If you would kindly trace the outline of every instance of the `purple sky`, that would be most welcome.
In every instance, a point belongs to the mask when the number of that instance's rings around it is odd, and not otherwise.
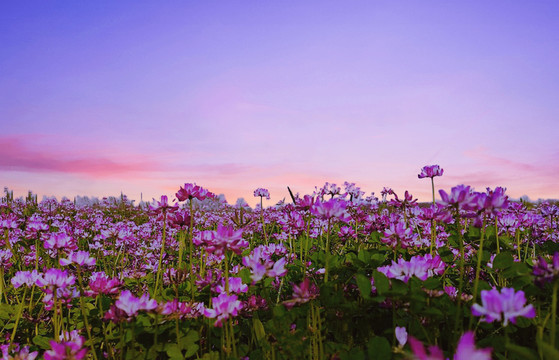
[[[446,173],[436,181],[437,187],[447,189],[458,184],[472,185],[478,190],[503,185],[511,197],[559,198],[559,2],[468,1],[464,2],[295,1],[261,2],[221,1],[159,2],[11,2],[0,5],[0,185],[8,186],[18,197],[31,190],[40,195],[99,196],[125,194],[136,200],[174,194],[184,182],[195,182],[217,193],[224,193],[229,203],[241,196],[254,205],[253,190],[259,187],[269,188],[274,202],[288,196],[286,186],[305,194],[327,182],[354,182],[369,194],[390,185],[398,194],[407,189],[422,201],[430,199],[430,181],[416,179],[422,165],[440,164]]]

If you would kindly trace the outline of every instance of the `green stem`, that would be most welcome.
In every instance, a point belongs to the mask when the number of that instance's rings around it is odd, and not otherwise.
[[[80,306],[88,338],[90,344],[91,352],[92,353],[95,360],[97,360],[97,357],[95,349],[93,342],[93,338],[92,338],[85,307],[84,300],[84,290],[81,272],[81,268],[78,264],[77,269],[78,281],[80,289]]]
[[[435,192],[434,183],[434,179],[435,178],[431,177],[432,189],[433,204],[434,206],[436,202],[435,201]]]
[[[193,226],[194,222],[193,205],[193,199],[190,199],[189,202],[190,217],[189,238],[189,258],[190,272],[189,276],[191,291],[191,298],[194,302],[195,293],[194,288],[195,290],[195,284],[193,272]]]
[[[12,344],[13,344],[17,330],[20,318],[21,318],[24,306],[27,291],[27,287],[25,287],[24,290],[23,296],[19,305],[19,307],[14,327],[12,333],[10,341],[10,348]]]
[[[552,309],[552,314],[551,335],[551,344],[554,349],[555,347],[556,337],[556,333],[557,311],[557,296],[559,285],[559,281],[557,280],[556,280],[553,285],[552,303],[551,305]]]
[[[499,254],[500,252],[499,238],[498,229],[498,219],[496,214],[495,216],[495,228],[496,246],[496,253]]]
[[[326,238],[326,245],[325,264],[325,273],[324,282],[326,283],[328,282],[329,270],[330,249],[330,244],[329,237],[331,220],[329,217],[328,222]]]
[[[166,217],[164,213],[163,220],[163,224],[162,241],[160,254],[159,258],[158,267],[156,278],[156,282],[154,292],[155,296],[156,295],[158,294],[159,286],[159,282],[161,277],[162,269],[162,260],[165,248],[166,232]]]

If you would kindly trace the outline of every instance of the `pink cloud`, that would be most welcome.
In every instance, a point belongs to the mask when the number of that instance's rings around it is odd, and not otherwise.
[[[25,138],[16,136],[9,136],[7,137],[0,137],[0,169],[10,171],[39,172],[54,172],[92,176],[96,178],[110,177],[116,175],[121,175],[161,170],[161,166],[153,162],[141,158],[141,156],[136,156],[131,159],[123,155],[123,161],[116,161],[106,157],[95,155],[80,155],[80,150],[70,151],[57,151],[47,146],[39,148],[30,144],[29,138]]]

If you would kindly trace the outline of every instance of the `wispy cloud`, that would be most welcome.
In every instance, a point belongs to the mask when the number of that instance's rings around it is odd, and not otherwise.
[[[163,169],[161,165],[142,156],[137,156],[130,158],[124,155],[111,157],[100,155],[82,155],[79,150],[75,151],[69,150],[61,151],[48,146],[41,146],[33,145],[31,138],[25,138],[17,136],[0,137],[0,169],[7,171],[42,172],[53,172],[84,175],[100,178],[155,171]]]

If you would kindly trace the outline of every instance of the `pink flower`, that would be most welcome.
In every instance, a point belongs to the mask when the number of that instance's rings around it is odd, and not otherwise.
[[[470,331],[463,334],[459,341],[454,358],[454,360],[491,360],[491,356],[492,350],[491,348],[477,349],[476,350],[474,338],[474,333]]]
[[[444,272],[445,264],[438,255],[433,258],[430,254],[423,256],[415,256],[410,259],[410,261],[405,261],[404,259],[400,258],[397,263],[393,261],[391,265],[380,267],[377,270],[385,275],[389,278],[395,278],[403,281],[407,283],[412,276],[415,276],[423,281],[436,274],[440,275]]]
[[[380,240],[384,243],[394,248],[399,245],[403,249],[408,248],[415,240],[419,235],[415,234],[412,228],[407,226],[403,220],[401,220],[396,223],[391,223],[388,229],[383,232],[383,238]]]
[[[54,268],[49,268],[43,275],[38,277],[36,281],[36,285],[40,287],[47,287],[50,289],[59,288],[63,289],[67,287],[75,284],[75,278],[73,275],[69,275],[67,271]]]
[[[114,294],[118,293],[121,282],[116,278],[110,278],[103,272],[94,272],[90,278],[89,285],[91,290],[87,295],[95,296],[99,294]]]
[[[270,277],[283,276],[288,272],[285,268],[286,260],[284,257],[274,263],[271,259],[270,254],[266,252],[267,248],[261,245],[254,249],[250,255],[243,257],[242,263],[252,270],[251,278],[254,283],[258,282],[266,275]]]
[[[2,353],[2,360],[34,360],[38,355],[38,351],[29,352],[29,346],[24,346],[21,350],[19,344],[14,343],[11,347],[11,351],[9,345],[4,345],[0,346]]]
[[[77,246],[74,239],[67,234],[63,232],[58,232],[50,235],[50,236],[44,243],[44,249],[51,249],[56,250],[58,249],[77,250]]]
[[[509,319],[514,324],[518,316],[529,318],[533,318],[537,315],[532,304],[525,306],[526,300],[524,292],[520,290],[517,292],[512,288],[502,288],[500,293],[495,289],[481,291],[481,298],[483,306],[478,304],[474,304],[471,309],[473,315],[482,317],[481,321],[490,322],[503,320],[503,326],[508,326]]]
[[[429,166],[425,166],[421,169],[421,173],[419,175],[418,173],[418,178],[433,178],[437,176],[442,176],[444,171],[439,165],[433,165]]]
[[[155,213],[162,213],[164,214],[168,212],[173,212],[178,210],[178,204],[172,205],[170,205],[168,201],[168,197],[166,195],[162,195],[160,201],[153,199],[155,203],[155,206],[151,205],[149,205],[151,211]]]
[[[452,188],[450,194],[448,194],[443,190],[438,190],[441,197],[441,204],[451,207],[455,207],[459,209],[469,210],[474,207],[474,203],[476,196],[471,190],[470,186],[459,185]]]
[[[234,293],[245,293],[249,290],[247,285],[242,283],[242,278],[238,277],[230,277],[229,280],[229,292]],[[224,293],[226,292],[225,285],[225,279],[222,279],[222,280],[221,284],[216,286],[216,291],[220,293]]]
[[[217,231],[213,232],[213,238],[207,241],[208,245],[206,249],[208,252],[213,253],[217,255],[222,255],[226,250],[230,250],[239,255],[242,253],[243,249],[249,245],[247,241],[242,238],[243,232],[242,230],[236,230],[231,226],[224,226],[219,223]]]
[[[311,213],[318,217],[322,219],[329,219],[336,218],[347,223],[350,219],[350,214],[346,211],[347,203],[345,200],[337,198],[333,198],[329,200],[322,202],[318,199],[311,208]]]
[[[45,360],[79,360],[84,359],[87,353],[87,348],[82,348],[83,344],[85,341],[83,338],[79,337],[79,339],[72,341],[67,341],[57,342],[53,340],[50,341],[51,350],[47,350],[44,355]]]
[[[474,336],[473,332],[466,332],[461,337],[457,346],[456,352],[453,358],[455,360],[490,360],[492,349],[476,349],[474,341]],[[409,342],[413,353],[418,360],[444,360],[445,358],[441,349],[434,345],[430,346],[427,353],[422,343],[413,337],[409,337]]]
[[[395,330],[395,335],[400,347],[402,347],[407,343],[408,335],[407,331],[405,327],[396,327]]]
[[[184,188],[180,187],[179,191],[176,194],[177,199],[180,201],[184,201],[188,199],[193,199],[195,198],[201,201],[207,198],[212,198],[216,196],[207,190],[195,184],[189,183],[185,183]]]
[[[223,325],[223,321],[227,320],[231,316],[237,316],[239,311],[242,309],[242,303],[238,299],[236,295],[228,295],[223,293],[216,297],[212,298],[213,309],[204,309],[204,315],[209,318],[217,318],[213,326],[220,327]]]
[[[157,301],[149,298],[149,294],[143,294],[140,298],[136,298],[129,290],[125,290],[121,292],[118,300],[115,303],[115,307],[125,312],[128,317],[136,316],[138,312],[143,310],[148,311],[153,310],[157,308]]]
[[[71,264],[75,264],[81,267],[91,267],[95,266],[96,262],[95,258],[89,256],[89,252],[85,251],[81,251],[73,252],[73,251],[68,254],[68,259],[60,259],[59,263],[62,266],[67,266]]]
[[[306,278],[298,285],[293,284],[293,299],[282,302],[287,308],[291,308],[296,305],[305,303],[315,298],[319,295],[319,290],[315,284],[310,282],[309,278]]]
[[[17,289],[18,288],[22,285],[26,285],[29,287],[33,286],[36,282],[41,276],[42,275],[36,271],[38,270],[33,270],[31,271],[18,271],[11,280],[12,285]]]
[[[270,195],[268,190],[263,188],[259,188],[254,191],[254,197],[258,197],[265,198],[268,200],[270,200]]]

